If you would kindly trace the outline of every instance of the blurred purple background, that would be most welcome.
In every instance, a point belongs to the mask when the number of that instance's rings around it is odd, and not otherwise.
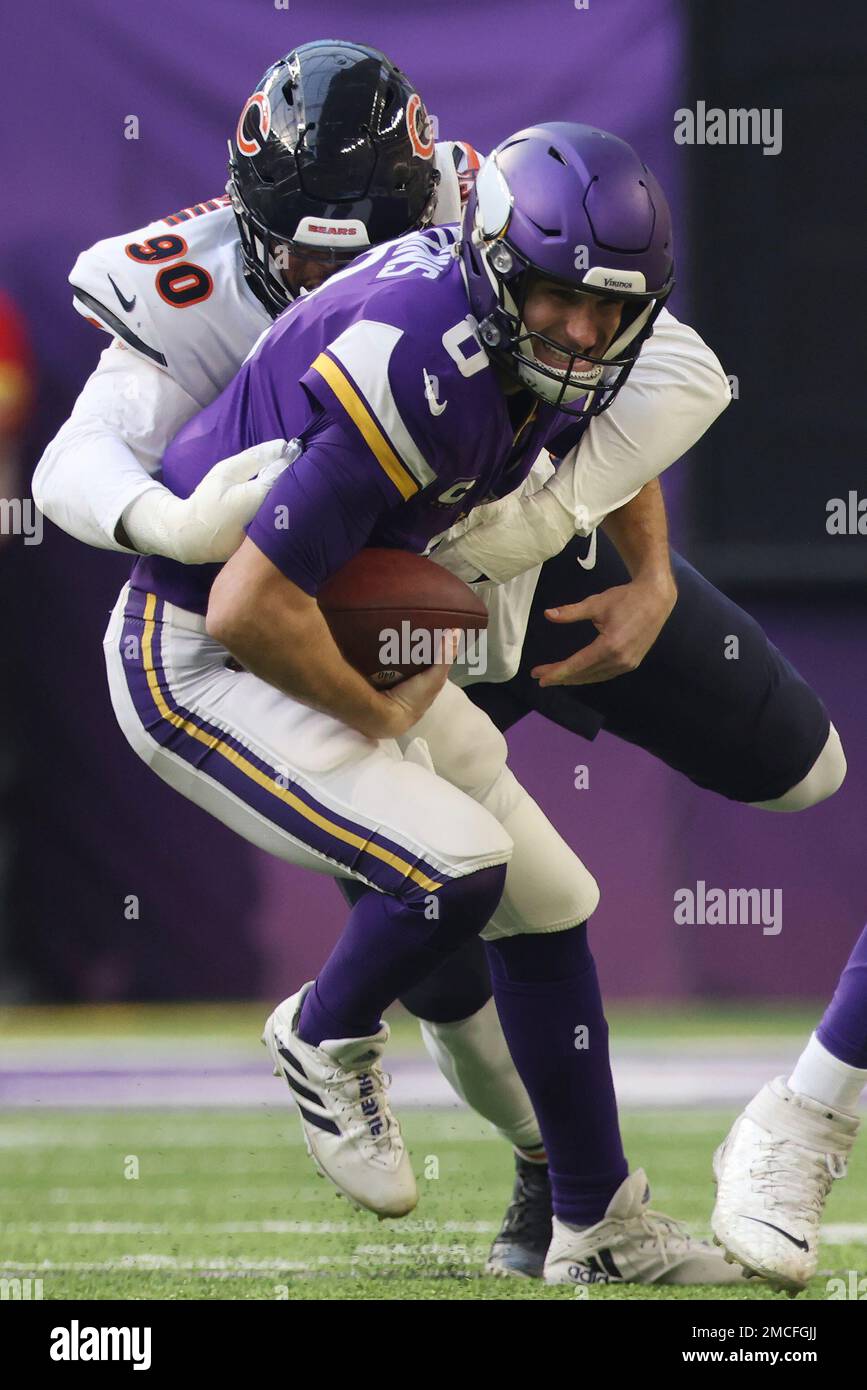
[[[539,119],[585,119],[634,142],[670,194],[678,227],[680,284],[702,250],[701,222],[687,223],[684,192],[686,153],[672,139],[673,111],[686,101],[684,17],[676,0],[593,0],[586,11],[567,0],[503,0],[415,7],[385,0],[364,7],[335,0],[291,0],[287,10],[261,0],[204,0],[119,7],[102,0],[78,0],[70,6],[16,10],[2,97],[7,153],[0,279],[28,316],[39,365],[39,404],[26,446],[31,467],[67,413],[106,340],[73,311],[65,277],[79,249],[223,190],[226,140],[246,96],[271,60],[312,38],[343,37],[378,45],[409,72],[438,119],[441,138],[465,138],[484,151],[511,131]],[[344,917],[334,885],[264,858],[156,781],[132,755],[115,726],[104,685],[101,640],[108,612],[128,567],[123,558],[87,550],[48,525],[42,546],[10,546],[1,558],[4,731],[18,751],[18,776],[6,799],[16,838],[11,842],[12,890],[6,919],[7,993],[39,998],[280,997],[315,971]],[[769,816],[700,792],[644,755],[604,735],[590,746],[532,717],[512,735],[513,768],[596,874],[604,893],[591,931],[605,987],[611,996],[820,995],[831,986],[865,915],[864,831],[867,748],[863,714],[867,620],[862,612],[757,599],[748,605],[825,700],[844,740],[850,766],[848,783],[830,803],[800,816]],[[760,927],[676,926],[672,894],[700,879],[713,886],[782,888],[784,924],[780,937],[764,937]],[[667,479],[676,543],[689,555],[681,487],[687,462]],[[702,330],[702,304],[688,306],[682,287],[671,306]],[[577,764],[590,766],[590,790],[573,789]],[[123,138],[128,115],[139,117],[140,139]],[[140,899],[138,920],[124,915],[128,894]]]

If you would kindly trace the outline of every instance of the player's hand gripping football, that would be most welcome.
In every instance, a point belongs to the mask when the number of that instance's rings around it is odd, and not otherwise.
[[[563,662],[535,666],[530,673],[542,686],[591,684],[606,681],[635,670],[654,644],[673,609],[677,596],[673,581],[665,582],[635,580],[589,597],[579,603],[546,610],[545,615],[551,622],[566,623],[591,620],[598,632],[596,639]]]
[[[187,499],[179,498],[160,485],[143,493],[129,508],[124,517],[124,528],[133,548],[143,554],[159,554],[189,565],[225,562],[237,549],[244,537],[244,529],[256,513],[274,482],[296,456],[297,446],[282,440],[272,440],[254,446],[215,464]]]
[[[398,685],[382,693],[382,698],[392,703],[393,711],[389,716],[389,729],[379,737],[398,738],[410,730],[422,718],[445,685],[457,655],[460,637],[460,630],[452,629],[443,642],[442,660],[403,681]]]

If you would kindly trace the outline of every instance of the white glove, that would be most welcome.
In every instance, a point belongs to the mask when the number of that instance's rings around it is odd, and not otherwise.
[[[244,539],[244,529],[258,510],[276,479],[298,456],[302,448],[297,441],[274,440],[255,445],[214,465],[187,499],[179,498],[158,482],[137,497],[123,513],[122,523],[132,548],[140,554],[156,554],[190,565],[227,561]]]
[[[558,554],[576,534],[586,534],[583,517],[574,515],[549,491],[545,487],[527,496],[513,495],[474,509],[471,518],[479,518],[461,535],[444,540],[429,557],[458,577],[470,583],[482,574],[497,582],[504,582]]]

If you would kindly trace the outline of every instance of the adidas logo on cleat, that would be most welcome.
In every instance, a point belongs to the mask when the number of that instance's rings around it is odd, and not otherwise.
[[[568,1266],[568,1276],[574,1282],[581,1284],[606,1284],[623,1281],[609,1250],[599,1251],[599,1257],[594,1255],[585,1263],[573,1263]]]

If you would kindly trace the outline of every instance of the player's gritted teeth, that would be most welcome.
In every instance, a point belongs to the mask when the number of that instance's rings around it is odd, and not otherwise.
[[[567,369],[574,354],[594,358],[602,357],[617,333],[624,302],[582,293],[543,279],[538,279],[530,286],[525,303],[523,316],[525,326],[533,335],[533,346],[536,357],[543,365],[562,371]],[[552,346],[552,341],[563,345],[561,351]],[[579,361],[572,370],[581,371],[583,366]]]
[[[553,349],[539,338],[533,337],[533,346],[536,357],[545,365],[553,367],[560,370],[564,370],[568,367],[571,360],[571,354]]]

